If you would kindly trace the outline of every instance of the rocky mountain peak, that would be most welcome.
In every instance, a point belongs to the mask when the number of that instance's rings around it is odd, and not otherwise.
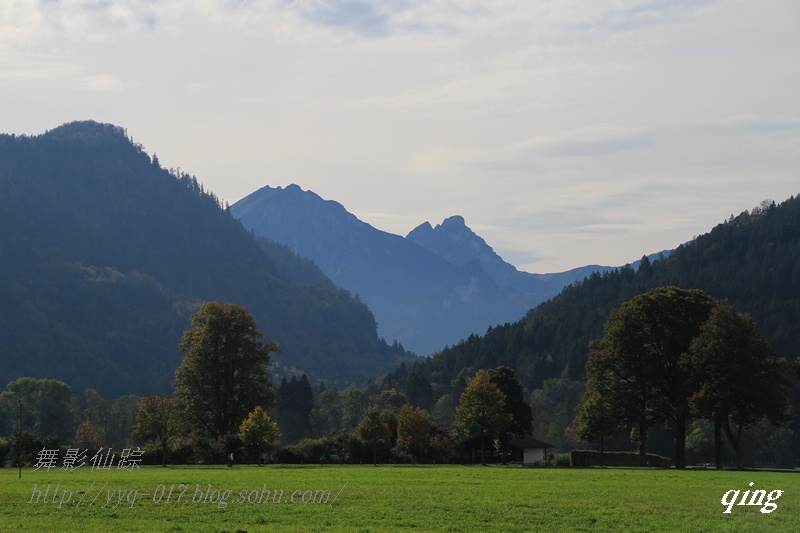
[[[447,218],[434,228],[429,222],[425,222],[410,232],[406,238],[411,241],[430,250],[454,265],[462,266],[478,258],[483,263],[492,263],[498,260],[502,261],[484,239],[477,235],[467,226],[463,217],[458,214]]]

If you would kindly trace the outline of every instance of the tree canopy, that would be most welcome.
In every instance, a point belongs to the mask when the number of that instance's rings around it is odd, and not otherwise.
[[[491,379],[490,373],[486,370],[480,369],[467,384],[459,399],[453,431],[457,438],[468,439],[480,439],[481,445],[481,463],[485,465],[486,449],[486,441],[501,436],[513,424],[513,418],[506,410],[506,396]]]
[[[715,443],[715,461],[718,468],[722,468],[721,450],[722,446],[720,430],[724,431],[736,453],[737,467],[742,468],[741,436],[743,429],[753,426],[764,417],[773,425],[780,425],[790,420],[789,397],[789,366],[785,360],[777,357],[751,317],[737,311],[728,303],[722,302],[717,305],[692,342],[686,363],[691,368],[694,385],[690,399],[691,406],[697,415],[710,421],[714,425]]]
[[[585,437],[596,437],[616,432],[625,427],[635,427],[639,441],[639,453],[644,465],[648,430],[671,422],[675,429],[675,464],[678,469],[685,467],[686,424],[694,414],[718,417],[717,427],[729,428],[728,422],[734,419],[740,429],[768,415],[777,423],[785,421],[788,404],[788,385],[785,365],[776,358],[753,321],[736,313],[729,305],[718,302],[701,291],[662,286],[633,298],[611,313],[604,327],[604,335],[591,343],[587,367],[587,388],[576,422],[577,429]],[[726,429],[733,444],[737,446],[737,439]]]
[[[138,439],[154,441],[161,448],[162,456],[162,466],[166,466],[168,449],[171,443],[179,433],[181,428],[179,406],[177,399],[168,397],[151,394],[143,397],[139,400],[137,413],[132,436]]]
[[[505,396],[505,411],[510,415],[512,422],[507,430],[508,436],[519,437],[526,437],[531,435],[533,418],[530,405],[524,401],[523,388],[516,378],[514,370],[505,366],[501,366],[488,370],[490,379]]]
[[[268,413],[259,405],[248,416],[241,424],[239,428],[239,437],[245,445],[255,448],[258,453],[258,464],[262,464],[264,448],[279,440],[280,436],[280,432],[277,423],[271,419]]]
[[[180,347],[185,353],[181,365],[176,371],[175,394],[182,402],[198,433],[214,442],[221,448],[225,438],[237,434],[241,423],[256,406],[269,407],[273,401],[273,394],[267,370],[271,354],[281,351],[277,341],[260,342],[263,335],[256,327],[253,317],[246,308],[230,303],[208,302],[192,318],[192,327],[185,332]]]
[[[406,403],[401,408],[400,414],[397,419],[398,423],[397,431],[398,443],[417,455],[417,459],[421,464],[424,451],[430,445],[433,429],[434,427],[427,414],[420,408]]]
[[[370,406],[365,412],[356,429],[357,436],[364,442],[372,446],[373,452],[373,463],[377,466],[377,449],[378,445],[387,443],[392,438],[392,432],[388,423],[382,415],[381,411],[374,406]]]
[[[672,421],[675,427],[675,455],[676,467],[685,467],[685,442],[686,424],[689,416],[688,389],[689,379],[687,366],[681,364],[692,341],[714,306],[714,300],[701,291],[683,289],[676,287],[663,287],[654,289],[633,298],[611,313],[606,323],[603,338],[591,343],[587,367],[587,384],[597,388],[619,411],[625,421],[638,428],[641,459],[645,460],[647,432],[650,427]]]

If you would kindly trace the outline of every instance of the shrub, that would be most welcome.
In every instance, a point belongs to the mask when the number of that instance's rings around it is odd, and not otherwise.
[[[552,463],[556,466],[562,467],[571,465],[571,454],[567,453],[560,453],[555,455]]]
[[[0,437],[0,469],[5,465],[6,458],[9,453],[11,449],[11,444],[9,440],[2,437]]]

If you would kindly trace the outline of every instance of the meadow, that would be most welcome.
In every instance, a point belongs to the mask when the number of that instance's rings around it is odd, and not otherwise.
[[[138,470],[94,470],[88,465],[73,471],[23,469],[21,480],[16,469],[0,469],[0,531],[156,532],[357,531],[411,531],[430,532],[493,531],[797,531],[800,524],[800,474],[787,472],[601,468],[525,468],[517,466],[274,466],[143,467]],[[733,488],[743,494],[747,490],[783,491],[771,513],[761,513],[762,505],[733,505],[728,515],[720,499]]]

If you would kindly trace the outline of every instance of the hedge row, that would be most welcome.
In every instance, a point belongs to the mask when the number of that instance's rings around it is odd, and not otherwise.
[[[601,452],[593,450],[572,450],[570,453],[570,466],[580,467],[597,466],[617,466],[634,467],[641,466],[638,452]],[[647,466],[667,468],[671,466],[671,459],[660,455],[646,453],[647,462]]]

